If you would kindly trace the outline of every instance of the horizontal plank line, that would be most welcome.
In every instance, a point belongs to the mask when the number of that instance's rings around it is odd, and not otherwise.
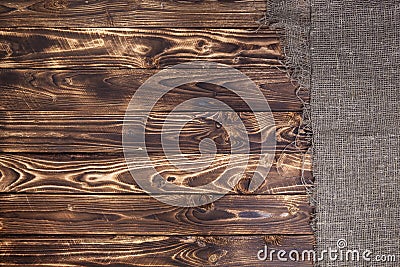
[[[140,194],[145,192],[136,183],[135,178],[146,179],[150,181],[154,180],[152,172],[142,173],[136,172],[132,165],[129,169],[123,154],[91,154],[9,154],[0,154],[0,172],[2,176],[2,182],[0,186],[0,191],[4,193],[63,193],[84,194],[88,193],[99,194],[117,193],[128,194]],[[161,157],[153,158],[149,161],[145,161],[139,166],[143,168],[154,166],[165,182],[171,177],[182,186],[193,187],[212,182],[234,170],[233,175],[244,169],[242,177],[237,177],[234,188],[229,184],[220,184],[213,192],[220,192],[224,190],[239,194],[304,194],[307,187],[311,186],[313,182],[311,171],[311,155],[298,153],[283,154],[278,154],[268,162],[261,162],[257,156],[250,156],[248,161],[242,156],[217,155],[209,159],[207,172],[203,171],[199,161],[189,162],[185,166],[176,167],[174,162]],[[257,172],[264,180],[255,191],[249,189],[249,183]],[[191,165],[190,173],[184,172]],[[154,185],[162,186],[161,180]],[[270,169],[265,169],[269,164],[273,164]],[[228,158],[232,159],[232,163],[226,162]],[[186,158],[190,158],[194,155],[186,155]],[[201,168],[194,170],[193,166]]]
[[[184,63],[199,61],[204,61],[217,62],[212,60],[202,59],[196,60],[190,60],[184,61],[174,64],[169,65],[165,67],[141,67],[119,66],[101,66],[97,68],[93,67],[84,68],[84,66],[80,67],[79,66],[75,67],[59,67],[61,68],[53,67],[20,67],[16,66],[4,67],[0,67],[1,70],[44,70],[42,71],[49,70],[59,70],[74,71],[97,70],[150,70],[159,71],[165,69],[167,69],[179,64]],[[258,66],[254,66],[250,64],[249,65],[245,64],[240,64],[233,66],[236,69],[241,70],[239,71],[246,70],[258,69],[262,68],[267,69],[289,70],[293,70],[292,68],[284,66],[280,63],[269,65],[267,64]],[[195,70],[200,68],[192,67],[188,67],[185,69],[191,69]],[[225,63],[221,63],[229,66],[230,64]]]
[[[225,64],[235,67],[251,67],[282,66],[283,53],[282,52],[279,33],[275,31],[261,30],[257,32],[252,32],[236,29],[203,30],[187,29],[152,30],[138,29],[127,30],[113,29],[85,29],[79,28],[67,30],[48,28],[39,29],[25,28],[20,28],[16,31],[12,29],[0,29],[0,68],[51,68],[58,69],[67,68],[72,69],[77,68],[96,69],[112,67],[159,69],[190,61],[206,60]]]
[[[61,192],[63,193],[57,192],[0,192],[0,195],[5,196],[10,196],[33,195],[44,196],[48,195],[53,196],[58,196],[62,195],[71,196],[78,196],[89,197],[104,196],[109,197],[116,196],[114,197],[123,196],[128,196],[149,197],[149,194],[145,193],[135,193],[123,192],[119,193],[111,192],[106,193],[102,192],[90,193],[79,192],[73,193]],[[237,196],[247,198],[267,196],[280,196],[297,197],[295,196],[303,197],[307,195],[307,192],[301,193],[292,193],[270,194],[243,194],[235,195],[231,193],[225,194],[232,197]],[[186,195],[190,195],[187,193],[168,193],[169,195],[173,196]],[[155,193],[152,195],[166,195],[168,194],[159,194]]]
[[[258,154],[264,146],[264,152],[274,152],[275,148],[268,138],[276,138],[276,151],[282,151],[305,152],[310,146],[307,133],[300,128],[302,118],[301,114],[276,112],[272,113],[219,112],[175,113],[169,116],[164,112],[153,112],[148,117],[146,113],[133,112],[131,116],[124,119],[122,115],[83,115],[78,112],[27,112],[22,113],[10,112],[0,112],[2,119],[0,125],[3,129],[3,141],[0,147],[1,152],[38,152],[42,151],[53,152],[122,152],[122,137],[124,137],[125,148],[131,148],[134,153],[144,152],[141,142],[137,141],[136,136],[141,136],[141,132],[146,131],[146,151],[153,155],[164,154],[162,147],[167,143],[172,144],[178,139],[175,133],[179,133],[179,147],[167,147],[168,152],[172,153],[199,154],[199,142],[208,137],[216,146],[218,154],[229,153],[239,154],[244,153]],[[215,147],[207,143],[202,146],[202,154],[215,153]],[[239,126],[243,123],[246,133],[244,137],[240,134],[242,130]],[[223,120],[225,125],[219,126],[214,119]],[[164,130],[164,142],[161,142],[161,132],[163,128]],[[165,130],[165,124],[168,124],[168,130]],[[179,127],[184,122],[184,128]],[[231,149],[231,139],[234,142]],[[168,117],[169,123],[164,122]],[[245,149],[248,144],[250,150]]]
[[[15,70],[5,69],[0,71],[0,89],[2,93],[0,100],[0,110],[17,112],[26,110],[35,111],[83,111],[87,114],[104,112],[105,109],[108,115],[115,114],[124,114],[132,97],[143,103],[147,103],[163,88],[160,84],[168,84],[172,77],[158,81],[158,85],[153,86],[154,92],[144,92],[138,89],[150,78],[161,73],[155,70],[48,70],[44,71],[38,70]],[[183,102],[202,97],[203,102],[193,103],[180,112],[192,112],[200,109],[204,110],[204,104],[208,104],[207,110],[217,109],[212,101],[221,101],[236,111],[251,111],[248,104],[252,102],[254,111],[286,111],[290,112],[302,110],[303,106],[296,93],[298,86],[291,81],[286,72],[276,69],[241,69],[242,74],[228,77],[223,71],[219,74],[214,73],[207,83],[202,77],[199,82],[188,83],[174,88],[160,98],[152,109],[154,111],[171,111]],[[236,88],[248,88],[250,79],[258,88],[258,94],[249,90],[245,91],[246,98],[237,94]],[[309,94],[303,91],[300,96],[307,99]],[[141,111],[146,107],[142,106],[135,106],[135,110]],[[142,93],[140,100],[135,94],[138,90]],[[218,111],[228,108],[218,105]],[[260,104],[262,96],[266,99]],[[268,101],[269,107],[264,103]]]
[[[80,235],[72,234],[1,234],[0,232],[0,236],[5,239],[18,239],[22,240],[26,238],[27,239],[32,239],[36,238],[39,239],[41,238],[46,239],[57,238],[61,239],[76,238],[81,238],[79,237],[88,238],[114,238],[119,236],[126,237],[134,237],[153,236],[157,236],[170,237],[168,236],[159,235],[139,234],[99,234],[78,234]],[[223,234],[203,235],[205,234],[190,234],[190,236],[202,237],[217,236],[225,237],[229,236],[236,237],[261,237],[268,236],[270,235],[251,234],[237,234],[231,235],[227,234]],[[293,237],[313,237],[315,234],[298,234],[294,233],[292,234],[285,234],[282,236]],[[189,235],[183,235],[177,234],[176,237],[186,237]]]
[[[182,25],[183,26],[173,27],[175,29],[188,29],[199,30],[216,29],[231,30],[229,29],[245,30],[251,32],[265,31],[267,30],[277,32],[283,32],[283,28],[275,28],[271,29],[265,24],[261,24],[255,23],[254,25],[244,26],[239,25],[225,26],[214,26],[216,25],[190,27]],[[124,26],[120,27],[102,26],[93,26],[89,25],[75,26],[54,26],[53,25],[45,27],[47,28],[58,29],[62,30],[83,29],[100,29],[113,30],[117,29],[126,30],[141,29],[146,30],[153,30],[157,29],[166,30],[173,28],[164,25],[158,26],[150,26],[146,27],[140,26]],[[23,29],[35,29],[39,30],[44,28],[40,26],[31,26],[25,25],[27,26],[0,26],[0,30],[11,29],[16,29],[14,30]]]
[[[65,25],[74,26],[84,26],[89,25],[93,26],[124,27],[161,27],[165,26],[174,27],[224,26],[237,27],[252,26],[257,25],[257,21],[264,17],[266,8],[265,1],[255,0],[227,2],[222,1],[201,1],[186,3],[179,1],[170,1],[162,2],[149,0],[137,1],[117,0],[119,1],[106,1],[90,3],[89,1],[85,2],[73,1],[52,3],[54,2],[30,1],[16,1],[0,4],[0,24],[8,26],[39,26],[43,27],[50,26],[61,27]]]
[[[254,112],[259,112],[286,113],[300,113],[304,110],[302,109],[281,109],[274,111],[269,110],[265,109],[267,110],[258,110]],[[20,113],[26,112],[30,110],[24,109],[1,109],[0,107],[0,112],[13,113],[13,112]],[[201,112],[200,110],[179,110],[179,113],[188,113]],[[235,110],[235,112],[239,112],[248,113],[253,112],[253,110],[247,109],[249,110],[243,109],[237,109],[239,110]],[[42,109],[38,109],[34,111],[41,112],[48,112],[51,110]],[[225,112],[231,112],[232,110],[225,109],[221,109],[218,111]],[[140,112],[145,112],[145,110],[139,110],[141,109],[135,111]],[[93,115],[96,115],[94,112]],[[97,114],[98,115],[100,115],[101,114]]]
[[[254,236],[192,236],[145,236],[77,237],[51,238],[43,237],[15,238],[5,239],[0,247],[0,252],[3,256],[3,262],[13,265],[24,266],[36,264],[42,266],[47,263],[54,267],[58,264],[65,266],[70,264],[77,266],[111,265],[126,266],[224,266],[228,267],[237,266],[249,266],[253,267],[264,266],[313,266],[311,261],[282,262],[274,258],[268,261],[259,261],[256,253],[267,245],[269,249],[290,251],[296,249],[297,251],[312,250],[315,240],[313,236],[307,235],[292,236],[288,235]]]
[[[148,196],[148,193],[136,193],[122,192],[118,193],[112,192],[98,192],[94,193],[74,192],[62,192],[63,195],[67,195],[88,196],[117,196],[121,195],[132,196]],[[281,196],[303,196],[308,195],[306,191],[302,192],[295,192],[289,193],[291,192],[277,193],[260,193],[242,194],[238,195],[248,196],[278,195]],[[23,191],[21,192],[0,192],[0,195],[60,195],[60,192],[47,192],[49,191],[41,192],[35,192]],[[170,196],[179,195],[186,195],[183,193],[178,194],[174,193],[156,194],[156,193],[152,195],[172,195]],[[234,192],[230,192],[225,195],[237,195]],[[310,188],[312,185],[311,183],[304,187]],[[190,193],[186,193],[188,195]]]
[[[94,155],[115,155],[121,153],[121,152],[116,151],[108,152],[110,153],[103,151],[96,152],[88,151],[83,151],[61,152],[42,151],[28,152],[15,151],[7,152],[1,151],[0,154],[20,155],[27,154],[33,154],[46,156],[47,155],[55,155],[53,154],[62,155],[69,155],[74,154],[89,155],[87,156]],[[306,149],[312,147],[310,146],[306,146],[308,147],[303,147],[303,148],[296,151],[293,151],[289,149],[284,152],[288,154],[300,153],[304,153],[308,150]],[[185,153],[185,155],[192,156],[197,156],[200,154],[192,153]],[[277,154],[281,154],[283,152],[281,151],[277,151]],[[216,153],[216,155],[222,155],[225,153]]]
[[[190,208],[173,207],[157,201],[151,197],[139,196],[118,196],[117,198],[110,196],[30,195],[0,195],[1,208],[0,213],[1,233],[6,234],[24,233],[31,234],[49,234],[90,233],[113,234],[121,233],[128,234],[140,234],[144,233],[168,235],[181,234],[238,234],[284,234],[288,233],[305,234],[313,234],[309,224],[312,209],[309,205],[306,196],[226,196],[204,207]]]
[[[21,71],[25,70],[38,71],[86,71],[89,69],[84,67],[78,68],[80,67],[67,68],[69,67],[63,68],[65,67],[59,69],[50,67],[20,67],[16,66],[16,67],[1,68],[1,70],[17,70]],[[287,73],[287,72],[294,69],[289,66],[279,65],[268,65],[257,67],[248,67],[244,64],[233,67],[241,71],[262,69],[269,70],[279,70],[282,72]],[[121,66],[122,67],[102,67],[97,69],[95,68],[88,68],[93,71],[99,70],[100,71],[105,70],[105,71],[109,70],[114,71],[114,70],[118,71],[119,70],[123,71],[128,70],[140,70],[159,71],[164,69],[162,68],[133,68]],[[197,69],[195,68],[186,68],[189,69]],[[169,66],[168,68],[173,67]]]

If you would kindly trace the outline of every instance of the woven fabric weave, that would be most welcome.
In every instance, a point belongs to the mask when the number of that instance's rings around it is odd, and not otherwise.
[[[268,14],[270,22],[281,24],[285,31],[285,50],[290,68],[301,69],[299,82],[311,91],[311,123],[313,131],[313,166],[315,181],[315,189],[311,199],[316,209],[315,229],[316,233],[318,256],[325,249],[338,249],[338,240],[346,241],[346,249],[352,250],[356,249],[361,253],[367,249],[372,251],[371,262],[361,259],[357,261],[333,260],[326,257],[315,265],[322,266],[400,266],[400,117],[400,2],[395,0],[364,1],[358,0],[343,1],[311,0],[269,0],[268,5]],[[381,255],[395,255],[397,262],[377,262],[374,257]],[[309,84],[307,78],[303,74],[309,74]]]
[[[396,254],[399,261],[400,215],[400,44],[400,1],[335,1],[313,0],[311,7],[311,56],[312,60],[311,93],[311,118],[314,137],[314,175],[316,179],[316,192],[317,242],[319,250],[329,247],[335,248],[337,240],[346,239],[349,249],[370,249],[374,255],[387,254]],[[399,262],[395,263],[369,262],[344,262],[324,260],[322,266],[399,266]]]

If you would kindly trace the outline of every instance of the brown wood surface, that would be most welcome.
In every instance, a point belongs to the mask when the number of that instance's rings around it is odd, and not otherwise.
[[[125,118],[121,115],[83,115],[84,112],[55,112],[51,111],[35,112],[24,111],[20,112],[8,112],[0,112],[2,133],[2,141],[0,148],[1,152],[35,152],[39,153],[48,152],[119,152],[123,151],[122,142],[122,127]],[[285,150],[295,152],[308,150],[308,144],[296,146],[292,146],[293,142],[306,138],[299,130],[301,115],[295,112],[274,112],[275,127],[269,120],[264,121],[262,125],[258,125],[252,112],[239,112],[238,115],[248,129],[250,153],[259,153],[261,144],[266,141],[261,140],[260,133],[264,133],[266,136],[275,134],[277,142],[276,151]],[[192,113],[174,113],[172,118],[177,122],[182,121],[189,121],[179,134],[181,147],[175,150],[171,148],[170,152],[189,154],[199,154],[199,142],[206,137],[213,140],[217,147],[217,153],[239,153],[245,151],[244,147],[247,141],[238,134],[238,139],[235,145],[238,149],[231,152],[231,140],[225,127],[220,127],[211,119],[209,113],[203,117],[199,112],[194,119]],[[133,116],[127,117],[125,124],[130,125],[144,125],[147,118],[146,131],[146,151],[154,155],[163,154],[160,135],[167,113],[155,112],[149,118],[143,113],[138,112]],[[220,116],[228,119],[232,118],[228,127],[234,127],[238,122],[233,116],[233,112],[212,112],[216,116]],[[134,149],[143,149],[141,144],[137,142],[130,142],[125,146]],[[206,153],[213,153],[212,146],[201,151]],[[133,136],[137,133],[136,128],[126,133]],[[266,146],[266,152],[274,152],[274,147]],[[172,134],[178,132],[180,128],[171,131]],[[167,139],[171,141],[174,137],[167,135]],[[265,112],[266,117],[270,116]]]
[[[0,110],[10,110],[65,111],[78,110],[93,114],[99,113],[116,114],[124,114],[130,100],[138,88],[149,78],[159,70],[126,69],[122,70],[60,70],[2,69],[0,73]],[[284,70],[265,68],[263,69],[240,70],[256,83],[267,100],[272,111],[301,111],[302,105],[295,93],[297,88],[290,80]],[[174,89],[159,100],[153,111],[170,111],[183,101],[196,97],[206,97],[222,101],[237,111],[250,111],[247,105],[234,94],[228,90],[215,85],[200,83],[193,85],[182,86],[178,89]],[[245,84],[243,79],[233,79],[221,73],[219,81],[225,81],[226,86],[233,84]],[[193,107],[193,110],[198,110],[198,107]],[[304,98],[308,97],[303,94]]]
[[[262,0],[87,0],[0,0],[0,266],[252,266],[313,266],[310,261],[303,262],[259,261],[256,253],[266,245],[271,249],[310,250],[315,242],[310,224],[313,210],[309,204],[306,189],[312,185],[309,134],[302,129],[301,111],[303,107],[296,91],[298,86],[289,77],[290,70],[283,63],[284,57],[280,31],[258,26],[265,22],[266,1]],[[152,180],[152,174],[139,170],[153,165],[165,180],[155,181],[162,189],[165,181],[193,187],[211,182],[226,172],[234,175],[238,167],[247,167],[242,178],[227,195],[211,204],[193,208],[174,207],[160,202],[145,193],[136,183],[128,169],[122,151],[122,123],[128,103],[141,84],[157,72],[180,63],[199,60],[222,63],[237,68],[257,84],[272,109],[276,127],[267,119],[258,126],[248,105],[226,89],[232,84],[245,85],[243,78],[226,77],[223,73],[216,78],[224,87],[202,82],[186,84],[172,90],[158,101],[145,126],[144,106],[137,106],[128,123],[145,127],[150,160],[138,155],[133,159],[142,165],[133,172]],[[251,151],[246,165],[247,155],[242,151],[230,152],[229,126],[222,127],[204,115],[191,116],[189,111],[201,111],[202,107],[190,106],[190,110],[174,115],[175,122],[191,120],[180,133],[180,148],[190,160],[198,158],[200,140],[210,137],[217,145],[217,153],[213,155],[202,149],[202,162],[211,164],[206,171],[184,172],[173,164],[182,163],[174,156],[167,161],[161,149],[160,131],[167,113],[183,102],[194,97],[206,97],[227,103],[237,113],[246,126],[249,134]],[[260,133],[277,136],[277,150],[267,159],[274,163],[263,184],[254,192],[247,190],[256,165],[266,168],[268,160],[257,155],[261,144]],[[232,130],[238,121],[226,110],[210,110],[213,115],[231,119]],[[232,188],[228,184],[218,183],[217,191]],[[256,113],[268,115],[269,108],[264,107]],[[193,160],[187,164],[192,171],[197,162]],[[178,193],[168,192],[169,197],[176,198]],[[309,97],[303,92],[299,95],[305,100]],[[238,143],[241,148],[245,141],[240,139]],[[226,165],[230,158],[234,167]],[[126,133],[135,136],[136,131]],[[141,148],[136,142],[133,147]]]
[[[0,33],[0,68],[49,68],[53,69],[68,68],[82,69],[93,68],[163,68],[185,62],[203,60],[207,60],[225,64],[236,67],[256,67],[281,66],[282,52],[277,31],[265,30],[254,31],[235,29],[115,29],[94,28],[90,29],[67,29],[45,28],[41,29],[27,28],[1,28]]]
[[[308,203],[307,196],[239,195],[228,195],[204,207],[189,208],[177,207],[162,203],[150,196],[138,195],[72,195],[38,194],[19,194],[15,195],[1,194],[0,199],[0,228],[1,234],[123,234],[146,235],[224,235],[247,234],[312,234],[310,224],[310,215],[312,210]],[[177,197],[172,194],[171,199]]]
[[[258,27],[260,23],[256,22],[265,16],[266,2],[262,0],[230,0],[226,1],[210,0],[165,0],[161,1],[153,0],[100,0],[95,1],[75,0],[16,0],[12,1],[0,0],[0,23],[3,27],[26,26],[31,27],[35,26],[40,27],[125,27],[208,27],[212,26],[223,27]]]
[[[246,266],[251,267],[266,266],[281,267],[312,266],[311,262],[307,261],[303,262],[286,262],[278,261],[275,256],[273,261],[259,261],[256,253],[266,245],[269,249],[290,251],[296,249],[300,251],[312,249],[313,237],[309,235],[289,236],[282,235],[268,236],[157,236],[138,236],[116,235],[114,236],[85,236],[79,237],[63,236],[9,237],[3,238],[0,242],[0,253],[2,257],[1,266],[42,266],[46,265],[53,266],[178,266],[210,266],[239,267]]]
[[[0,154],[0,191],[10,193],[21,193],[25,192],[34,193],[145,193],[136,183],[126,165],[124,156],[120,154],[110,155],[94,154]],[[309,156],[297,153],[277,155],[270,171],[266,177],[264,182],[253,194],[304,194],[307,186],[312,185],[312,180]],[[143,166],[150,165],[156,168],[165,180],[172,177],[178,181],[187,181],[186,186],[196,186],[217,178],[225,171],[229,171],[227,160],[229,159],[229,155],[218,155],[216,159],[208,161],[211,165],[206,172],[185,173],[163,157],[153,157],[151,162],[139,159]],[[234,193],[245,194],[249,193],[248,188],[248,183],[257,165],[263,166],[256,156],[251,156],[248,165],[244,159],[243,155],[235,155],[233,161],[238,165],[248,166],[242,179],[234,189]],[[232,187],[225,184],[224,190]],[[303,169],[304,181],[301,180]],[[150,175],[147,179],[151,179]]]

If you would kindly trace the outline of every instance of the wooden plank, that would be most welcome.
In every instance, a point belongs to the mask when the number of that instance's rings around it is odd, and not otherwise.
[[[29,70],[4,69],[0,71],[0,110],[40,110],[69,111],[74,110],[85,111],[92,114],[98,113],[101,106],[101,112],[105,111],[109,114],[120,114],[124,113],[132,96],[141,85],[149,78],[158,72],[154,70],[127,69],[119,70]],[[240,70],[256,83],[267,100],[272,111],[302,111],[302,105],[295,93],[297,87],[290,81],[285,72],[277,69],[244,69]],[[183,101],[196,97],[206,97],[222,101],[237,111],[250,111],[247,105],[231,92],[216,85],[198,83],[192,86],[180,87],[169,92],[161,99],[153,109],[155,111],[170,111]],[[221,74],[221,80],[226,78],[226,86],[233,84],[239,85],[244,83],[244,79],[232,80],[232,76],[228,78]],[[195,106],[192,110],[199,110]],[[302,95],[303,99],[308,96]]]
[[[27,111],[17,112],[10,112],[0,112],[2,133],[2,140],[0,147],[1,152],[56,152],[122,152],[122,128],[124,119],[122,115],[84,115],[80,112],[31,112]],[[301,122],[301,114],[293,112],[281,112],[273,113],[274,119],[262,121],[260,126],[256,121],[253,113],[245,112],[219,112],[205,113],[181,112],[170,116],[176,125],[182,122],[188,122],[183,129],[176,127],[166,131],[165,138],[170,142],[176,139],[179,132],[179,147],[168,148],[170,153],[199,154],[199,142],[207,137],[214,142],[217,148],[217,153],[225,154],[234,153],[243,154],[247,153],[245,148],[247,141],[242,135],[234,131],[241,120],[246,127],[249,141],[250,153],[255,154],[259,153],[262,144],[266,144],[266,151],[275,152],[274,147],[269,146],[268,139],[261,139],[261,133],[269,136],[276,135],[277,144],[275,148],[279,151],[296,152],[308,150],[308,144],[302,144],[299,140],[304,140],[306,136],[301,134],[298,128]],[[163,112],[155,112],[148,118],[145,113],[138,113],[126,119],[129,131],[123,133],[130,137],[135,136],[146,126],[146,146],[147,152],[153,155],[164,154],[161,142],[161,131],[168,114]],[[125,146],[144,153],[142,143],[132,140]],[[230,119],[229,124],[222,127],[215,123],[214,117]],[[202,154],[215,153],[213,145],[203,146]],[[231,138],[236,138],[234,145],[235,149],[231,151]],[[296,147],[291,144],[295,141],[301,145]],[[239,115],[240,119],[233,116],[235,114]],[[271,117],[265,113],[266,119]],[[228,131],[232,131],[229,137]],[[262,112],[257,114],[263,116]]]
[[[45,28],[41,29],[27,28],[1,28],[0,33],[0,68],[49,68],[53,69],[70,68],[82,69],[95,68],[141,68],[150,69],[163,68],[185,62],[199,60],[208,60],[229,65],[235,67],[256,67],[281,66],[282,53],[279,38],[279,34],[275,31],[266,30],[254,31],[235,29],[108,29],[101,28],[81,29],[59,29]]]
[[[287,267],[306,266],[313,266],[311,261],[292,261],[284,262],[276,259],[276,252],[273,260],[259,261],[256,254],[267,245],[269,252],[273,249],[277,251],[284,250],[288,252],[292,250],[302,251],[313,249],[314,238],[310,235],[293,236],[277,235],[275,236],[98,236],[90,237],[52,236],[26,237],[11,237],[3,238],[0,247],[0,255],[2,255],[2,263],[7,266],[104,266],[214,266],[239,267],[246,266],[253,267],[262,266]]]
[[[287,196],[257,195],[253,196],[237,195],[227,195],[216,201],[203,207],[189,208],[175,207],[160,202],[149,196],[139,195],[80,195],[16,194],[12,195],[2,194],[0,198],[0,231],[2,235],[11,234],[112,234],[152,235],[208,235],[265,234],[313,234],[309,222],[312,209],[308,203],[307,196]]]
[[[145,193],[136,183],[128,169],[123,155],[97,154],[0,154],[0,172],[2,176],[0,186],[0,192],[7,193],[18,193],[22,192],[37,193]],[[306,184],[311,187],[312,181],[310,156],[297,153],[278,155],[264,182],[254,193],[259,194],[305,194]],[[187,186],[197,186],[205,182],[216,179],[224,172],[229,172],[228,162],[229,155],[217,155],[216,159],[209,161],[210,166],[206,173],[199,171],[189,174],[179,169],[172,163],[166,161],[165,157],[154,157],[147,165],[155,166],[161,176],[165,179],[173,177],[175,181],[180,181]],[[245,174],[232,193],[248,193],[249,178],[253,176],[256,165],[265,166],[264,162],[259,162],[257,156],[250,156],[249,164],[244,160],[241,154],[232,158],[235,165],[247,166]],[[230,185],[224,184],[224,189],[232,188]],[[304,182],[301,178],[303,168]],[[142,159],[137,160],[141,162],[146,162]],[[149,175],[148,180],[152,179]]]
[[[211,26],[224,27],[259,27],[257,21],[264,16],[266,8],[265,0],[240,0],[224,1],[208,0],[194,1],[188,0],[182,1],[128,0],[109,0],[93,1],[63,0],[59,1],[25,0],[10,1],[2,0],[0,4],[0,24],[4,27],[26,26],[31,27],[84,27],[88,26],[95,27],[207,27]]]

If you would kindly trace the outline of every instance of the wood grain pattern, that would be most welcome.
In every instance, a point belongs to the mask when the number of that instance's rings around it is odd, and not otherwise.
[[[283,196],[261,195],[252,196],[234,195],[228,195],[204,207],[189,208],[175,207],[159,202],[152,197],[141,195],[66,195],[30,194],[4,195],[0,196],[0,212],[1,234],[123,234],[146,235],[214,235],[259,234],[313,234],[309,224],[311,209],[307,200],[307,196]]]
[[[95,68],[163,68],[180,63],[197,60],[208,60],[236,67],[256,67],[281,66],[282,52],[280,47],[279,36],[275,31],[261,30],[257,32],[237,29],[126,29],[122,30],[94,28],[88,29],[41,29],[25,28],[12,29],[2,28],[0,32],[0,68],[49,68],[53,69],[70,68],[82,69]]]
[[[113,155],[107,154],[5,154],[0,154],[0,192],[7,193],[19,193],[23,192],[36,193],[145,193],[136,183],[127,168],[123,154],[118,154]],[[311,187],[312,181],[310,158],[298,153],[282,154],[277,157],[263,184],[253,193],[258,194],[305,194],[304,182]],[[215,159],[209,161],[210,166],[207,172],[198,171],[189,174],[177,168],[173,163],[169,163],[164,157],[153,157],[151,163],[159,172],[165,180],[172,177],[178,181],[188,181],[187,186],[197,186],[202,183],[218,178],[225,171],[229,171],[227,162],[229,155],[218,155]],[[235,155],[233,161],[237,164],[247,166],[245,174],[232,193],[248,194],[248,181],[250,180],[258,163],[263,166],[256,156],[251,156],[248,165],[241,155]],[[301,181],[302,169],[303,168],[305,181]],[[232,188],[228,184],[223,189]],[[139,163],[145,161],[138,158]],[[147,164],[143,163],[143,168]]]
[[[154,70],[129,69],[121,70],[30,70],[2,69],[0,73],[0,110],[32,110],[65,111],[78,110],[93,114],[104,112],[108,114],[121,114],[125,113],[128,103],[138,88],[149,78],[158,72]],[[262,69],[240,70],[257,84],[267,100],[272,111],[302,111],[302,104],[297,97],[295,92],[297,88],[282,70],[274,69]],[[212,86],[199,83],[193,86],[180,87],[171,91],[162,98],[152,110],[159,111],[170,111],[183,101],[196,97],[206,97],[222,101],[237,111],[250,111],[247,105],[228,90],[224,90],[217,86]],[[225,79],[227,87],[232,84],[241,85],[244,81],[240,79],[234,80],[230,77],[228,78],[221,74],[221,80]],[[199,110],[196,106],[192,110]],[[307,98],[306,94],[301,97]]]
[[[5,112],[0,112],[2,133],[2,141],[0,149],[3,152],[122,152],[122,129],[124,118],[120,115],[95,115],[87,116],[79,112],[31,112],[27,111],[17,112]],[[248,142],[239,135],[234,145],[237,149],[232,152],[230,141],[232,137],[228,135],[226,128],[236,129],[238,120],[233,116],[234,112],[216,112],[202,116],[203,113],[186,113],[174,113],[172,118],[176,123],[189,121],[180,132],[179,139],[180,147],[170,148],[169,153],[199,154],[199,144],[202,139],[209,138],[216,144],[217,153],[246,153],[244,146]],[[249,138],[250,153],[259,153],[261,144],[266,143],[266,151],[274,152],[274,148],[260,138],[261,131],[267,136],[276,135],[277,144],[275,149],[298,152],[308,150],[308,144],[297,147],[290,146],[296,140],[304,138],[299,131],[301,120],[301,114],[293,112],[278,112],[274,114],[275,126],[272,121],[266,120],[260,125],[256,122],[253,113],[239,111],[238,115],[246,127]],[[126,121],[127,125],[146,127],[146,146],[147,152],[153,155],[164,154],[161,143],[161,130],[168,113],[158,112],[152,113],[149,118],[138,111],[136,115],[128,117]],[[231,120],[229,125],[222,127],[215,123],[213,119],[214,115]],[[126,146],[144,152],[142,144],[133,140]],[[176,138],[174,134],[179,133],[180,126],[167,132],[166,137],[170,141]],[[213,145],[203,147],[202,153],[215,153]],[[135,136],[137,132],[137,127],[125,133],[130,136]],[[265,112],[266,117],[270,116]]]
[[[265,247],[265,240],[277,240],[267,243],[269,249],[290,251],[296,249],[300,251],[312,249],[314,239],[311,235],[289,236],[282,235],[274,236],[163,236],[117,236],[77,237],[61,236],[15,237],[2,238],[0,245],[0,255],[2,255],[2,264],[9,266],[93,266],[136,266],[206,266],[239,267],[246,266],[250,267],[267,266],[281,267],[313,266],[310,261],[288,262],[279,261],[274,257],[274,261],[258,261],[257,252]]]
[[[31,27],[35,26],[44,27],[85,27],[89,26],[94,27],[211,27],[259,27],[257,21],[264,16],[266,1],[258,0],[235,0],[227,1],[205,0],[198,1],[188,0],[172,0],[166,1],[144,0],[102,0],[98,1],[70,0],[21,0],[11,1],[1,0],[0,5],[0,24],[4,27],[26,26]]]
[[[0,1],[0,266],[250,266],[313,266],[312,262],[259,261],[256,253],[266,245],[269,249],[310,250],[315,242],[310,224],[313,208],[309,205],[306,190],[312,183],[309,135],[302,127],[301,111],[303,107],[296,94],[297,85],[287,75],[280,31],[259,27],[265,22],[266,0],[28,0]],[[147,149],[151,159],[144,158],[140,153],[132,159],[138,164],[134,171],[164,189],[166,181],[191,187],[207,184],[227,173],[233,178],[241,167],[247,166],[244,175],[228,194],[213,203],[194,208],[175,207],[165,204],[146,194],[136,183],[128,169],[122,151],[122,137],[138,135],[138,130],[122,131],[125,111],[132,96],[147,79],[159,71],[180,63],[200,60],[222,63],[239,69],[258,85],[273,111],[275,123],[267,119],[268,108],[262,107],[256,114],[265,115],[261,125],[256,125],[254,115],[243,101],[223,87],[204,82],[185,84],[174,89],[158,101],[150,116],[143,113],[144,106],[138,104],[127,122],[146,130]],[[177,131],[179,122],[187,121],[179,137],[180,148],[169,149],[170,153],[184,152],[188,160],[183,171],[176,166],[183,161],[175,155],[167,160],[162,150],[160,134],[167,113],[187,99],[206,96],[210,99],[172,116],[174,126],[166,132],[168,141],[176,140],[170,133]],[[260,159],[261,133],[277,137],[277,152],[268,147],[273,165],[264,182],[255,192],[249,192],[249,184],[258,164],[265,169],[268,164],[266,156]],[[240,136],[236,126],[241,119],[246,126],[250,141],[249,164],[243,147],[246,141],[242,139],[232,141],[226,132],[233,129],[233,136]],[[210,109],[211,114],[187,112],[204,110],[211,99],[223,101],[235,110],[240,120],[224,109]],[[216,78],[227,87],[231,84],[246,86],[242,78],[227,77],[223,73]],[[191,197],[206,197],[231,187],[231,183],[213,183],[216,189]],[[217,150],[201,147],[202,156],[199,163],[199,143],[208,138],[215,142]],[[152,173],[142,171],[153,165],[163,178],[154,181]],[[229,125],[221,126],[212,119],[229,118]],[[140,143],[130,142],[132,148],[143,149]],[[210,164],[205,170],[194,169],[201,164]],[[179,193],[168,192],[168,197],[176,199]],[[232,153],[230,144],[240,148]],[[303,91],[301,97],[307,100],[309,96]]]

